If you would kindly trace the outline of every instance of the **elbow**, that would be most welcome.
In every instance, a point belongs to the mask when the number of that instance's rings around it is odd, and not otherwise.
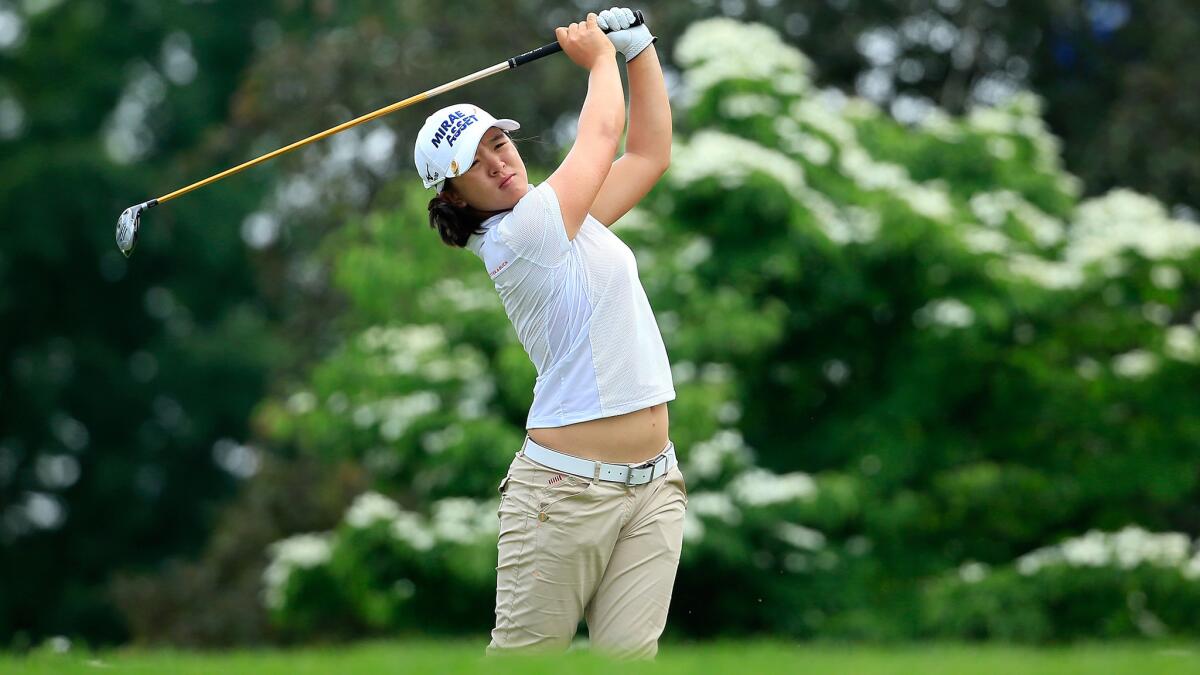
[[[661,178],[666,172],[670,165],[670,146],[663,152],[659,153],[650,159],[650,166],[654,174],[655,179]]]
[[[659,178],[660,177],[665,174],[669,167],[671,162],[670,155],[670,149],[668,148],[667,152],[663,154],[656,166]]]

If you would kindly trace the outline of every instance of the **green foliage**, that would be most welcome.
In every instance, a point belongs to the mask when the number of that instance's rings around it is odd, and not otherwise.
[[[1171,633],[1195,635],[1199,630],[1195,609],[1200,599],[1200,566],[1187,559],[1193,545],[1182,535],[1151,535],[1135,527],[1110,535],[1097,532],[1022,556],[1016,564],[993,571],[976,562],[928,582],[923,592],[921,633],[930,636],[951,636],[955,638],[1046,642],[1085,639],[1113,639],[1137,634],[1158,637]]]

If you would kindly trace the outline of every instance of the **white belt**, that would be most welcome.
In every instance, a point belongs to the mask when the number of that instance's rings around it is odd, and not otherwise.
[[[631,486],[645,484],[668,473],[677,463],[674,444],[669,441],[665,450],[655,457],[641,464],[609,463],[586,459],[546,448],[538,444],[527,436],[521,451],[530,460],[555,470],[587,479],[612,481]]]

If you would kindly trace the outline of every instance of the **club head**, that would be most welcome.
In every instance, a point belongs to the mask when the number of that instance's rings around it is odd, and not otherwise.
[[[144,203],[130,207],[124,210],[119,217],[115,234],[118,247],[126,257],[130,256],[136,244],[140,226],[141,212],[157,204],[157,200],[151,200]]]

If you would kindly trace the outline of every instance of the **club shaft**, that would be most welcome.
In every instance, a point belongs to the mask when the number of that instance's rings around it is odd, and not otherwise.
[[[410,97],[288,145],[160,197],[156,201],[160,204],[172,199],[305,145],[420,102],[435,96],[509,69],[513,67],[508,60]]]
[[[458,79],[428,90],[308,137],[187,186],[169,193],[147,203],[147,208],[163,203],[226,177],[313,142],[420,102],[500,72],[514,68],[563,50],[557,42],[552,42],[530,51]],[[634,25],[641,25],[644,20],[641,11],[636,11]]]

